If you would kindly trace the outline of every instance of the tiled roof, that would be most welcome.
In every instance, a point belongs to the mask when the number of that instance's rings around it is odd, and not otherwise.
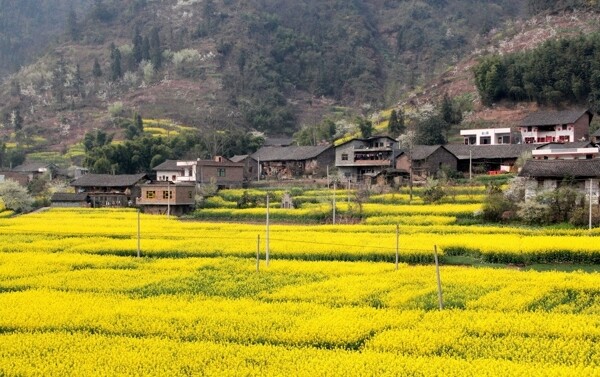
[[[422,160],[426,159],[432,154],[440,148],[443,146],[439,145],[415,145],[413,146],[412,155],[412,160]]]
[[[574,123],[582,116],[590,111],[586,109],[569,109],[571,110],[555,111],[540,111],[530,114],[523,119],[519,125],[522,126],[542,126]]]
[[[315,158],[332,147],[330,146],[290,146],[286,147],[263,147],[250,156],[253,158],[262,162],[275,161],[301,161]]]
[[[238,163],[246,159],[249,155],[247,154],[245,155],[236,155],[230,158],[230,161],[237,163]]]
[[[521,177],[544,178],[565,178],[569,177],[576,178],[596,178],[600,177],[600,159],[592,159],[588,160],[527,160],[524,165],[519,174]]]
[[[384,138],[389,140],[395,143],[397,142],[397,140],[389,136],[385,135],[381,135],[379,136],[374,136],[367,138],[353,138],[344,142],[340,144],[336,145],[336,147],[339,147],[346,144],[354,141],[358,141],[367,142],[375,140]]]
[[[86,193],[71,193],[57,192],[52,195],[51,200],[53,202],[80,202],[84,201],[88,198],[88,194]]]
[[[127,175],[92,174],[87,174],[71,182],[71,186],[78,187],[128,187],[134,185],[146,177],[146,173],[139,173],[141,174]]]
[[[553,142],[541,145],[535,149],[539,150],[550,150],[565,149],[584,148],[588,147],[593,146],[590,142],[586,141],[581,141],[579,142],[575,142],[563,143]]]
[[[170,171],[179,170],[182,168],[177,166],[177,160],[166,160],[166,161],[160,164],[153,168],[154,171]]]
[[[295,143],[294,142],[293,138],[283,137],[279,138],[275,138],[270,137],[266,138],[263,144],[263,146],[268,146],[281,147],[290,146]]]
[[[499,159],[518,158],[522,153],[531,151],[541,146],[538,144],[512,144],[490,145],[475,145],[453,144],[447,144],[445,147],[460,160],[468,160],[471,152],[472,154],[472,159]]]
[[[39,169],[44,169],[48,168],[53,165],[52,164],[41,162],[27,162],[13,168],[12,170],[16,172],[38,172],[41,170]]]

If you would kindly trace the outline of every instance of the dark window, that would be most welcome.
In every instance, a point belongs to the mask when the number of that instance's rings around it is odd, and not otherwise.
[[[226,172],[225,168],[218,168],[217,172],[217,176],[220,177],[224,177],[226,176]]]
[[[157,196],[156,195],[155,191],[147,191],[146,194],[146,198],[149,199],[153,199]]]
[[[173,195],[172,196],[172,191],[170,190],[168,191],[163,191],[163,199],[172,199]]]
[[[345,153],[341,155],[341,160],[343,161],[347,161],[348,159],[348,154]]]

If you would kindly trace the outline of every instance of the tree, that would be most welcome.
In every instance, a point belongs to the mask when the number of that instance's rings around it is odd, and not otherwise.
[[[361,117],[359,117],[358,119],[357,117],[358,126],[361,134],[363,138],[368,138],[372,136],[374,129],[373,125],[371,121],[365,118]]]
[[[74,95],[78,96],[83,97],[84,92],[83,87],[84,89],[84,81],[81,72],[79,63],[78,65],[77,63],[75,71],[73,75],[72,83],[71,83],[74,94]]]
[[[144,130],[143,121],[141,114],[135,114],[135,117],[134,122],[137,129],[141,132],[145,131]]]
[[[94,59],[94,60],[92,72],[93,76],[97,78],[101,77],[103,73],[99,62],[97,58]]]
[[[73,41],[76,41],[80,39],[80,28],[77,20],[77,16],[75,10],[71,9],[67,17],[67,32],[70,37]]]
[[[143,38],[142,45],[142,60],[149,61],[151,60],[150,53],[150,44],[148,36],[144,36]]]
[[[111,43],[110,49],[111,51],[111,81],[115,81],[119,80],[122,76],[121,59],[121,55],[120,50],[116,47],[114,43]]]
[[[26,212],[30,210],[33,203],[33,200],[25,188],[16,182],[12,180],[6,180],[0,183],[0,198],[4,203],[5,207],[12,210],[16,212]]]
[[[61,55],[57,61],[52,72],[52,76],[51,87],[52,93],[57,103],[62,105],[64,103],[65,95],[65,84],[67,80],[66,63],[62,55]]]
[[[149,42],[150,52],[150,59],[155,69],[158,70],[162,67],[162,50],[161,45],[158,28],[156,27],[152,29]]]
[[[462,114],[460,110],[453,101],[446,92],[443,97],[440,111],[441,115],[445,122],[449,125],[454,125],[459,124],[462,120]]]
[[[417,125],[417,133],[416,138],[417,144],[432,145],[445,144],[446,140],[444,134],[448,126],[448,124],[442,119],[440,115],[435,114],[430,116],[420,121]]]
[[[403,111],[399,110],[397,113],[395,109],[391,112],[388,124],[388,131],[393,138],[396,138],[405,131],[404,116]]]
[[[135,29],[134,36],[132,42],[133,46],[132,50],[133,60],[136,67],[143,59],[143,39],[141,35],[140,34],[139,29],[137,26]]]
[[[24,121],[20,113],[20,108],[16,108],[12,111],[11,116],[11,124],[14,130],[16,131],[20,131],[23,127],[23,121]]]

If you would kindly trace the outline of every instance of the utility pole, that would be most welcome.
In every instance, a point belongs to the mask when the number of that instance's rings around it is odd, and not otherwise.
[[[469,153],[469,179],[471,182],[472,178],[472,151],[470,148]]]
[[[333,204],[332,208],[333,214],[333,225],[337,224],[336,223],[336,181],[334,181],[333,196]]]
[[[591,232],[592,228],[592,196],[593,192],[592,190],[593,182],[593,181],[590,177],[589,186],[590,186],[589,191],[589,229]]]
[[[442,290],[440,273],[438,256],[437,249],[437,245],[434,245],[434,258],[436,267],[437,283],[438,293],[438,297],[439,309],[443,311],[443,303]]]
[[[258,235],[257,238],[257,246],[256,263],[256,271],[259,272],[260,260],[260,235]]]
[[[269,259],[270,255],[269,246],[269,200],[269,195],[267,192],[266,201],[266,238],[265,242],[266,246],[266,265],[268,268],[269,264]]]
[[[137,216],[137,257],[139,258],[141,257],[140,238],[140,227],[140,210],[138,207]]]
[[[398,270],[399,266],[399,226],[397,223],[396,228],[396,253],[395,258],[395,269]]]
[[[167,218],[170,219],[170,201],[171,195],[170,184],[170,180],[167,180],[167,201],[168,199],[167,206]]]

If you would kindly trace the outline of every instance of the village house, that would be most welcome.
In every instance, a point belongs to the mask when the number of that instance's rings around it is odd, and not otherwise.
[[[591,185],[592,202],[598,205],[599,199],[600,159],[578,160],[527,160],[519,173],[519,177],[523,177],[527,179],[525,195],[526,201],[534,197],[541,191],[551,190],[555,189],[562,184],[568,184],[581,192],[589,201],[590,189]]]
[[[490,173],[509,172],[514,170],[514,166],[518,158],[523,155],[529,153],[540,145],[528,144],[513,144],[491,145],[473,145],[449,144],[444,147],[457,158],[457,170],[461,172],[468,173],[471,168],[473,172],[482,173]]]
[[[590,136],[589,128],[593,115],[588,109],[572,109],[571,110],[555,111],[538,111],[527,116],[520,122],[519,127],[523,143],[527,144],[536,143],[561,142],[572,142],[589,140]]]
[[[39,177],[45,174],[48,174],[51,180],[54,177],[58,168],[57,166],[51,163],[39,162],[26,162],[13,168],[11,171],[23,174],[27,176],[29,181]]]
[[[449,172],[456,172],[458,160],[455,155],[448,151],[445,146],[439,145],[430,146],[426,145],[414,145],[411,151],[401,151],[396,158],[395,163],[395,169],[408,173],[410,173],[412,163],[413,178],[422,178],[435,177],[441,170],[445,170]]]
[[[247,154],[245,155],[236,155],[230,158],[229,160],[235,163],[239,163],[244,165],[243,176],[245,181],[250,181],[258,179],[258,162],[253,158]]]
[[[242,186],[244,179],[244,164],[232,162],[225,158],[219,156],[212,160],[168,160],[158,165],[153,169],[156,173],[158,181],[170,181],[178,183],[185,182],[191,182],[197,184],[203,184],[214,183],[220,188],[225,188],[238,187]]]
[[[550,143],[543,145],[532,151],[532,157],[535,159],[553,160],[558,159],[569,159],[574,160],[600,158],[600,149],[596,146],[589,142],[575,142],[573,143]]]
[[[14,181],[18,183],[23,187],[27,187],[28,184],[30,180],[28,175],[27,174],[11,171],[0,171],[0,183],[6,181],[6,180],[10,180]]]
[[[335,147],[335,164],[343,181],[358,182],[369,181],[378,176],[385,170],[393,169],[393,157],[398,148],[398,144],[396,140],[387,136],[377,136],[368,138],[355,138],[345,142]]]
[[[86,193],[90,199],[90,206],[94,208],[101,207],[125,207],[135,205],[135,200],[140,194],[140,189],[139,185],[146,182],[147,178],[146,174],[140,173],[141,174],[125,175],[91,174],[87,174],[71,182],[71,186],[75,188],[76,193]]]
[[[51,200],[51,207],[89,207],[91,204],[91,200],[88,194],[84,192],[80,193],[73,193],[57,192],[52,195]]]
[[[512,133],[510,128],[489,128],[485,129],[475,129],[461,130],[460,135],[464,137],[464,145],[487,145],[510,144],[512,143]]]
[[[257,161],[261,179],[289,179],[305,177],[312,178],[325,177],[327,174],[327,167],[333,165],[335,158],[335,152],[332,146],[327,145],[325,146],[299,146],[277,147],[263,147],[249,157]]]
[[[193,210],[195,205],[195,189],[196,187],[194,183],[173,183],[169,181],[155,181],[157,182],[145,183],[140,185],[141,190],[140,195],[136,200],[136,204],[146,213],[157,214],[164,214],[178,216],[185,214]]]

